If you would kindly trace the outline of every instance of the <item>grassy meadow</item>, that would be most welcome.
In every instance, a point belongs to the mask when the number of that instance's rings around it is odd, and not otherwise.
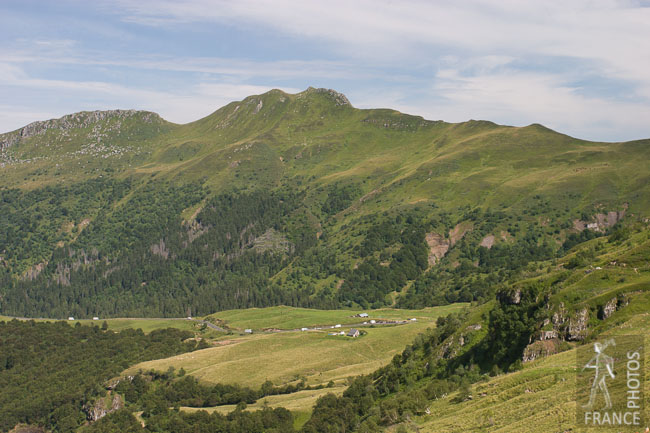
[[[315,327],[339,324],[344,325],[363,323],[365,321],[386,319],[391,320],[405,320],[413,318],[424,321],[434,320],[441,315],[445,315],[458,310],[470,304],[463,303],[453,304],[453,305],[415,310],[403,310],[386,308],[373,310],[324,310],[297,308],[282,306],[263,308],[255,308],[224,311],[208,316],[217,319],[223,320],[229,328],[244,330],[248,328],[258,330],[270,328],[287,330],[305,327]],[[368,318],[355,317],[360,313],[368,313]]]
[[[345,391],[346,387],[342,385],[329,388],[314,390],[305,390],[290,394],[269,396],[262,398],[255,403],[247,406],[245,410],[254,411],[262,409],[265,406],[276,408],[282,407],[291,411],[294,417],[294,427],[299,428],[309,419],[313,406],[319,398],[329,393],[340,395]],[[217,412],[226,415],[236,409],[236,405],[225,405],[208,408],[181,407],[180,410],[187,412],[207,411],[208,413]]]
[[[437,317],[462,310],[466,304],[456,304],[451,306],[429,308],[421,310],[394,310],[388,309],[368,311],[371,317],[398,319],[418,318],[416,322],[400,325],[382,325],[360,328],[368,333],[358,338],[328,335],[332,329],[267,333],[239,334],[224,336],[214,342],[214,347],[174,357],[139,364],[128,369],[124,374],[129,374],[139,370],[166,370],[170,367],[183,370],[204,382],[235,384],[258,387],[268,379],[278,386],[305,378],[307,385],[326,385],[332,380],[336,386],[342,386],[348,377],[369,373],[384,365],[418,334],[428,328],[434,326]],[[335,330],[348,332],[349,326],[344,326],[345,319],[358,324],[361,319],[349,317],[356,311],[340,310],[323,311],[283,307],[263,308],[218,313],[213,316],[226,320],[228,325],[252,329],[275,328],[290,329],[342,323],[342,327]]]

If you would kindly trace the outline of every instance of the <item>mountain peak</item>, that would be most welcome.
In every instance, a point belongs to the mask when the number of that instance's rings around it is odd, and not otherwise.
[[[335,102],[337,106],[352,106],[350,102],[347,97],[343,94],[332,89],[320,88],[315,88],[310,86],[304,91],[297,94],[298,98],[312,94],[323,94],[330,97]]]

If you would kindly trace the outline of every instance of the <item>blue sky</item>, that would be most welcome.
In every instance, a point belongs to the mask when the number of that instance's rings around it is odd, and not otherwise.
[[[16,129],[32,121],[47,119],[82,110],[129,108],[153,110],[172,122],[183,123],[201,118],[231,101],[278,87],[293,94],[310,86],[332,88],[344,93],[359,108],[388,107],[430,119],[457,122],[478,118],[516,126],[539,123],[569,135],[594,140],[615,141],[650,138],[650,1],[570,0],[519,1],[511,0],[420,1],[348,0],[311,1],[263,0],[161,0],[67,1],[3,0],[0,4],[0,133]]]

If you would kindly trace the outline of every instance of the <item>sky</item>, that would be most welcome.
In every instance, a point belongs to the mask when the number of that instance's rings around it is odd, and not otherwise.
[[[650,138],[650,1],[567,0],[326,0],[111,0],[0,0],[0,134],[33,122],[84,110],[130,108],[153,111],[170,121],[183,124],[204,117],[229,102],[277,88],[294,94],[310,86],[331,88],[345,94],[356,108],[391,108],[433,120],[453,122],[482,119],[519,127],[536,122],[575,137],[600,141],[619,141]]]

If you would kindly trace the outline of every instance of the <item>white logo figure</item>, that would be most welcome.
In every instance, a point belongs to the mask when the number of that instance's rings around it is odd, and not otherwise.
[[[589,402],[583,407],[586,409],[592,409],[597,395],[598,389],[600,389],[606,402],[604,409],[610,409],[612,405],[606,382],[608,377],[615,378],[614,371],[614,359],[604,353],[605,349],[610,345],[615,346],[615,341],[612,338],[603,344],[599,343],[594,343],[594,350],[597,354],[583,367],[582,371],[588,368],[594,369],[595,373],[591,387]]]

